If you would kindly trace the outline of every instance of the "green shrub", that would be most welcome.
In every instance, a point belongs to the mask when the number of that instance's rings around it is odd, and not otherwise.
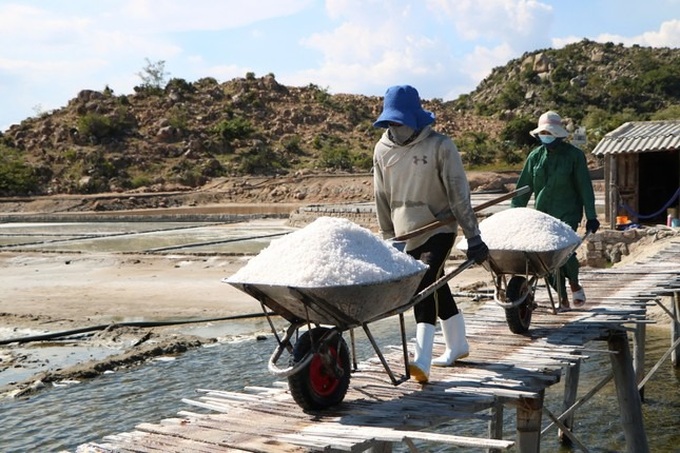
[[[111,115],[104,115],[96,113],[88,113],[78,118],[77,123],[77,128],[81,137],[99,142],[108,138],[124,135],[133,125],[132,123],[133,119],[128,119],[128,112],[125,107],[121,106]]]
[[[495,159],[495,154],[490,143],[488,134],[481,132],[466,132],[458,141],[458,146],[462,155],[463,162],[469,166],[476,167],[492,163]]]
[[[236,117],[230,119],[224,120],[217,124],[212,130],[224,143],[228,144],[232,141],[238,139],[245,139],[251,136],[254,131],[254,129],[250,122],[246,119],[241,117]]]
[[[499,138],[504,142],[509,142],[518,147],[524,147],[536,145],[536,139],[530,135],[530,131],[536,127],[536,123],[535,119],[524,116],[511,119],[513,120],[507,122],[500,134]]]
[[[321,150],[319,163],[322,167],[350,171],[353,166],[353,160],[348,146],[343,144],[344,145],[336,146],[326,145]]]
[[[95,113],[88,113],[78,119],[78,126],[77,126],[79,134],[84,137],[93,137],[99,139],[112,135],[115,130],[113,123],[110,117]]]
[[[242,156],[240,163],[238,166],[238,171],[243,174],[273,174],[287,166],[286,162],[266,145],[262,144],[262,145],[255,147]]]
[[[188,115],[185,107],[181,106],[173,106],[168,112],[168,121],[171,126],[180,131],[186,131],[188,127]]]
[[[130,184],[131,188],[136,189],[136,188],[148,186],[152,184],[152,178],[147,175],[138,175],[130,179]]]
[[[0,145],[0,195],[7,196],[28,195],[37,191],[39,182],[35,170],[25,162],[17,150],[4,145]]]
[[[671,105],[663,109],[652,114],[650,120],[675,120],[680,119],[680,105],[676,104],[675,105]]]
[[[354,167],[361,170],[367,171],[371,169],[373,165],[373,158],[371,153],[364,152],[360,152],[353,155],[352,159]]]
[[[148,94],[162,94],[163,90],[162,88],[166,83],[166,77],[170,74],[165,71],[165,60],[160,60],[152,63],[148,58],[145,58],[146,64],[142,71],[135,74],[142,80],[142,84],[138,87],[135,87],[135,91]]]
[[[295,135],[284,138],[281,143],[285,151],[292,154],[301,154],[303,151],[301,147],[301,139],[299,135]]]
[[[195,92],[195,89],[192,84],[188,83],[186,80],[179,78],[172,78],[165,87],[165,92],[172,91],[182,94],[187,94]]]

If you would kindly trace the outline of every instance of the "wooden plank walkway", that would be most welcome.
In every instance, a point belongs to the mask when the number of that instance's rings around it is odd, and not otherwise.
[[[491,300],[472,315],[466,315],[468,339],[471,347],[471,355],[450,368],[432,368],[429,384],[421,385],[412,380],[393,386],[378,358],[362,362],[352,376],[349,390],[342,404],[330,410],[306,414],[296,405],[283,382],[269,388],[245,388],[243,392],[227,392],[216,390],[199,390],[201,396],[194,400],[182,400],[187,405],[202,408],[206,413],[183,410],[175,417],[156,424],[142,422],[134,431],[107,436],[100,442],[81,445],[76,452],[285,452],[320,451],[390,451],[392,443],[404,443],[415,452],[414,441],[424,440],[441,445],[467,446],[499,451],[514,447],[520,452],[537,451],[540,434],[544,392],[588,356],[587,346],[590,341],[611,339],[612,334],[632,332],[647,323],[646,306],[657,303],[660,295],[680,291],[680,242],[674,242],[657,256],[623,267],[607,270],[582,270],[582,282],[587,290],[588,302],[586,308],[553,314],[545,288],[539,288],[535,297],[541,306],[534,311],[530,330],[527,335],[512,334],[508,329],[504,310]],[[469,437],[431,431],[437,427],[456,419],[476,420],[488,427],[489,438]],[[503,407],[516,409],[518,433],[515,440],[501,440]],[[392,370],[400,374],[404,368],[401,346],[382,351]],[[439,332],[435,341],[435,355],[443,350],[443,340]],[[636,381],[627,386],[635,390]],[[529,434],[518,432],[525,428]]]

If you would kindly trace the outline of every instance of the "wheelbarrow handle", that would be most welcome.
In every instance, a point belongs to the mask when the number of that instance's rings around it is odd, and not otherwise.
[[[390,239],[394,242],[398,242],[405,241],[412,238],[450,223],[456,221],[455,216],[448,216],[438,220],[412,231]],[[477,212],[499,203],[508,199],[528,193],[531,189],[527,186],[523,186],[519,188],[493,199],[473,207],[473,211]]]

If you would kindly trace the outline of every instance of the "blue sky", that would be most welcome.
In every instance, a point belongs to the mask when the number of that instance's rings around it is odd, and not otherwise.
[[[273,73],[280,83],[291,86],[317,85],[331,92],[382,96],[389,85],[409,83],[417,87],[423,98],[454,99],[473,90],[491,70],[536,49],[557,48],[582,39],[655,47],[680,47],[680,0],[333,0],[184,0],[0,0],[0,132],[32,116],[65,106],[82,89],[102,90],[108,85],[117,95],[132,93],[147,62],[164,61],[168,75],[192,82],[208,76],[224,82],[253,71],[258,77]]]

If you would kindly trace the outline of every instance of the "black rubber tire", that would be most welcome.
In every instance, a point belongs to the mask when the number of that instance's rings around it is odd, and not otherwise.
[[[304,410],[322,410],[338,404],[343,400],[349,387],[350,377],[350,361],[349,348],[339,332],[327,344],[326,351],[314,351],[310,363],[292,375],[288,376],[289,389],[295,402]],[[291,361],[291,366],[303,360],[312,349],[313,345],[318,349],[322,338],[331,329],[319,327],[303,333],[295,344]],[[328,371],[323,364],[322,354],[329,354],[336,359],[338,372]]]
[[[508,283],[506,292],[506,296],[509,301],[515,301],[525,297],[524,301],[516,307],[509,308],[505,310],[506,320],[510,330],[516,334],[524,334],[528,332],[532,316],[534,299],[534,295],[531,288],[528,283],[526,278],[521,276],[513,276]]]

